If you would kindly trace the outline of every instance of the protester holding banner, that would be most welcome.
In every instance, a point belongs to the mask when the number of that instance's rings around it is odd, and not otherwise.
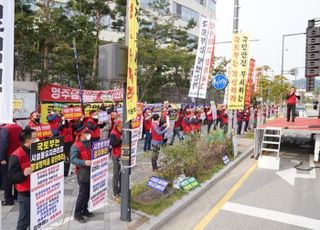
[[[113,197],[117,200],[121,199],[120,198],[120,194],[121,190],[120,186],[121,184],[120,177],[121,179],[120,171],[121,167],[120,165],[122,141],[122,124],[121,120],[116,120],[114,126],[113,130],[111,131],[110,138],[110,144],[112,147],[112,152],[113,172]]]
[[[74,137],[73,135],[74,131],[72,123],[68,120],[67,120],[63,117],[62,116],[60,125],[58,127],[59,132],[60,136],[64,137],[64,145],[65,161],[64,176],[67,177],[69,173],[70,165],[70,150],[72,145],[74,141]]]
[[[56,112],[52,111],[51,111],[49,115],[47,116],[47,120],[50,125],[53,136],[55,137],[59,136],[59,134],[58,127],[60,122],[60,118]]]
[[[8,177],[10,181],[14,184],[18,192],[19,216],[16,230],[25,230],[29,228],[30,224],[30,176],[32,172],[31,164],[30,159],[30,152],[31,144],[37,141],[37,135],[36,130],[27,127],[21,132],[20,139],[22,144],[23,145],[13,152],[9,159],[9,168]]]
[[[160,124],[160,117],[158,114],[154,114],[153,117],[153,122],[151,130],[152,138],[151,143],[153,150],[153,155],[151,161],[153,172],[158,171],[158,167],[157,162],[160,151],[161,144],[162,146],[163,144],[163,136],[167,131],[166,123],[164,123],[161,127]]]
[[[22,128],[18,125],[14,123],[12,124],[6,124],[1,128],[0,133],[0,150],[1,172],[1,183],[4,190],[4,200],[2,201],[2,205],[4,206],[9,205],[13,205],[14,203],[14,197],[12,193],[13,187],[13,186],[10,180],[8,180],[8,162],[10,157],[13,152],[21,146],[20,139],[19,137],[22,131]]]
[[[151,151],[151,136],[152,118],[152,111],[148,108],[144,111],[143,116],[143,127],[145,135],[144,147],[144,151]]]
[[[53,136],[52,135],[52,133],[50,125],[44,125],[41,123],[40,122],[40,114],[37,112],[35,111],[30,114],[30,120],[27,126],[28,127],[37,131],[37,137],[41,140],[45,139],[45,138]]]
[[[100,139],[100,137],[101,133],[100,128],[102,128],[107,124],[105,123],[99,122],[99,116],[97,112],[98,111],[91,111],[90,116],[90,117],[87,122],[87,127],[92,131],[91,136],[91,140],[92,142],[101,140]]]
[[[81,126],[77,131],[77,137],[75,142],[71,148],[71,163],[76,166],[76,170],[77,178],[79,186],[79,193],[77,198],[74,216],[77,221],[81,223],[85,223],[88,217],[94,217],[93,213],[89,212],[88,208],[88,204],[90,195],[90,168],[92,163],[91,158],[91,141],[90,143],[91,135],[91,130],[84,126]]]

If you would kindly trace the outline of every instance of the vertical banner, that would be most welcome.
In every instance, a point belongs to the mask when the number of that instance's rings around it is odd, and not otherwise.
[[[254,83],[254,92],[257,93],[259,92],[259,84],[260,78],[262,74],[261,71],[256,70],[255,78]]]
[[[14,63],[14,19],[15,11],[14,13],[15,5],[15,1],[4,0],[0,0],[0,63],[0,123],[13,123],[13,85]]]
[[[143,103],[139,103],[137,106],[137,117],[131,121],[132,134],[131,139],[131,166],[135,166],[136,164],[137,152],[138,146],[138,142],[141,136],[141,132],[142,132],[141,128],[142,128],[141,124],[143,123],[143,118],[142,114],[143,108]]]
[[[128,65],[127,80],[126,97],[127,109],[126,114],[127,112],[127,118],[126,122],[136,118],[137,114],[137,100],[138,102],[137,95],[137,55],[138,49],[137,38],[139,30],[138,18],[139,6],[139,0],[130,0],[130,15],[128,16],[129,20],[128,21],[129,25],[128,26],[129,30],[128,55]]]
[[[63,144],[64,146],[63,136],[33,143],[31,146],[31,165],[33,172],[31,175],[31,184],[30,195],[31,209],[30,214],[31,218],[30,229],[33,230],[41,229],[46,225],[54,221],[63,215],[64,193],[64,153]]]
[[[207,18],[202,18],[201,23],[200,33],[198,43],[198,48],[192,77],[191,79],[189,92],[188,96],[195,98],[201,98],[205,99],[206,98],[208,82],[212,67],[214,59],[215,32],[215,24],[213,20],[205,19]]]
[[[109,140],[100,140],[102,141],[93,142],[92,149],[91,157],[92,161],[91,170],[90,177],[91,175],[90,188],[89,210],[92,211],[101,207],[105,204],[106,200],[108,183],[107,184],[108,176],[108,160]]]
[[[235,110],[244,108],[245,92],[245,87],[247,74],[248,64],[249,40],[248,35],[240,34],[233,34],[232,45],[232,50],[231,67],[229,83],[228,105],[228,109]]]
[[[253,77],[255,66],[255,60],[251,58],[250,60],[249,67],[248,76],[246,85],[245,98],[245,106],[250,106],[251,102],[252,93],[253,87]]]

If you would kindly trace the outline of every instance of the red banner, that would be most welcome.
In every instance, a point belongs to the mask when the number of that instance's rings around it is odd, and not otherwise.
[[[51,128],[49,124],[44,124],[46,125],[39,125],[32,128],[36,129],[37,135],[38,138],[41,139],[48,137],[52,137],[52,133]]]
[[[80,98],[79,89],[72,88],[56,85],[46,85],[41,88],[40,93],[40,99],[43,103],[44,101],[48,102],[79,102]],[[83,99],[84,103],[101,102],[112,99],[114,101],[122,101],[123,99],[123,89],[118,89],[114,90],[100,91],[87,90],[83,90]]]
[[[74,120],[78,119],[82,117],[82,108],[80,107],[67,107],[62,109],[62,113],[65,119]]]
[[[253,75],[255,67],[255,60],[251,58],[250,61],[248,75],[246,87],[245,98],[245,106],[250,106],[251,102],[252,93],[253,85]]]

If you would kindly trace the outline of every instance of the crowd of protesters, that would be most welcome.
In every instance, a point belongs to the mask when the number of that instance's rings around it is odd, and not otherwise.
[[[91,111],[89,116],[74,120],[65,119],[62,114],[51,111],[46,118],[47,122],[50,126],[53,137],[63,136],[64,142],[65,164],[64,170],[65,178],[75,171],[79,186],[79,191],[74,214],[75,220],[84,223],[95,214],[88,211],[88,206],[90,185],[91,147],[92,142],[108,138],[110,142],[110,151],[113,164],[113,196],[116,200],[120,200],[120,180],[122,133],[122,119],[117,106],[112,105],[108,107],[102,105],[98,111]],[[228,113],[225,105],[209,106],[183,105],[179,108],[164,103],[157,111],[153,105],[146,105],[142,111],[143,123],[144,151],[152,151],[151,166],[154,172],[158,171],[159,167],[157,162],[162,144],[173,145],[177,137],[181,142],[188,136],[194,133],[209,132],[213,129],[220,129],[227,133],[228,121]],[[0,129],[0,152],[2,189],[4,190],[4,199],[1,205],[14,205],[14,199],[18,199],[19,207],[19,216],[17,229],[27,229],[30,224],[30,176],[32,172],[30,160],[30,150],[31,144],[45,138],[37,136],[37,132],[42,125],[40,114],[36,111],[30,114],[30,121],[23,130],[18,124],[1,124]],[[278,106],[260,106],[256,107],[247,107],[243,110],[236,111],[236,116],[238,127],[238,134],[240,134],[243,126],[246,133],[250,127],[250,121],[257,125],[258,113],[262,114],[264,120],[278,113]],[[105,122],[98,121],[100,111],[108,112],[109,120]],[[172,132],[170,136],[167,134],[171,125]],[[174,123],[169,121],[174,116]],[[74,171],[69,165],[74,165]],[[12,188],[15,184],[15,194]]]

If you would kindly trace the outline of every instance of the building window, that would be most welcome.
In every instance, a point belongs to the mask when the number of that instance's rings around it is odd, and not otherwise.
[[[199,13],[196,12],[186,7],[174,2],[173,5],[173,14],[174,14],[181,18],[182,20],[187,21],[194,20],[198,25],[199,21]]]
[[[214,0],[208,0],[208,8],[211,10],[215,11],[216,5],[216,1]]]

